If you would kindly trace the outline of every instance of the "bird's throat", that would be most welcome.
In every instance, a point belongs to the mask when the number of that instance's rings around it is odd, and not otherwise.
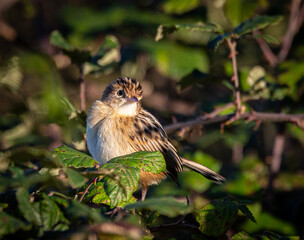
[[[115,109],[115,110],[118,115],[127,116],[133,116],[137,115],[138,111],[138,103],[136,102],[127,102],[125,103],[119,107]]]

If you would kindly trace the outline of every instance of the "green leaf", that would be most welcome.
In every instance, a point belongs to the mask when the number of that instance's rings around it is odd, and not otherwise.
[[[42,226],[43,230],[67,230],[68,228],[68,221],[64,216],[62,212],[55,202],[48,196],[45,194],[43,194],[43,200],[39,202],[35,203],[41,214]]]
[[[267,34],[258,34],[251,36],[255,39],[263,38],[267,43],[277,45],[280,43],[277,39]]]
[[[225,14],[226,16],[235,27],[243,21],[253,16],[257,7],[258,7],[258,1],[254,0],[227,0],[224,7]]]
[[[63,165],[67,167],[84,168],[89,168],[97,166],[99,166],[99,162],[94,159],[91,157],[83,153],[64,145],[55,149],[54,152],[55,153],[57,158],[62,161]]]
[[[30,196],[25,188],[19,188],[16,193],[16,197],[18,202],[18,206],[20,211],[28,222],[33,223],[36,225],[41,225],[42,222],[40,214],[38,210],[31,204],[30,200]]]
[[[111,206],[111,201],[109,197],[106,193],[104,188],[104,184],[103,180],[100,181],[95,184],[97,185],[92,185],[88,191],[89,193],[85,196],[84,200],[86,201],[91,200],[93,203],[98,204],[103,204]],[[117,204],[118,207],[123,207],[127,204],[130,204],[136,202],[136,200],[132,195],[131,197],[128,201],[124,202],[122,201]]]
[[[186,172],[179,174],[180,183],[182,187],[200,192],[204,192],[205,191],[209,188],[212,183],[213,182],[206,180],[203,176],[193,171],[189,171],[191,172]],[[196,154],[190,155],[185,155],[185,158],[190,159],[203,165],[217,172],[221,169],[221,164],[215,159],[210,155],[204,153],[200,151],[198,151],[194,153]]]
[[[68,43],[64,38],[59,31],[55,30],[56,31],[53,31],[50,37],[50,43],[62,49],[64,54],[70,57],[72,61],[72,63],[77,64],[82,64],[90,60],[91,59],[90,52],[91,51],[77,49],[77,48]]]
[[[233,201],[224,199],[226,200],[216,200],[204,205],[200,212],[197,214],[196,218],[200,225],[199,229],[200,229],[202,233],[211,236],[219,236],[226,232],[233,224],[237,216],[238,210],[238,205]]]
[[[232,237],[232,239],[237,240],[254,240],[257,238],[252,237],[248,234],[246,232],[242,231],[243,232],[240,232],[236,234]]]
[[[281,16],[260,16],[258,15],[254,17],[241,23],[241,24],[234,29],[233,33],[234,33],[240,36],[251,33],[254,31],[263,29],[269,25],[273,25],[278,23],[284,18]]]
[[[213,50],[216,50],[220,45],[221,44],[225,41],[223,40],[230,38],[230,33],[226,33],[222,34],[216,34],[212,35],[210,39],[207,44],[207,47]]]
[[[67,214],[69,219],[74,219],[77,221],[79,221],[80,217],[82,220],[87,220],[85,221],[89,223],[89,222],[100,223],[104,221],[100,212],[100,209],[97,209],[91,208],[75,200],[71,200],[70,202],[69,200],[69,205],[66,209],[66,214]]]
[[[209,62],[207,54],[200,48],[185,47],[185,46],[170,42],[166,41],[155,42],[150,40],[144,39],[139,40],[141,41],[134,42],[139,49],[149,53],[151,58],[152,63],[158,68],[160,72],[166,76],[171,77],[178,80],[190,73],[195,69],[196,69],[202,72],[207,72],[209,67]]]
[[[159,197],[157,198],[149,198],[142,202],[139,202],[125,206],[126,209],[147,209],[152,211],[156,211],[160,214],[170,217],[174,217],[179,215],[188,213],[190,211],[190,207],[185,204],[187,203],[183,202],[177,201],[172,197]]]
[[[186,0],[188,1],[180,0],[167,0],[163,3],[162,7],[167,14],[182,14],[195,8],[200,4],[200,0]]]
[[[127,202],[131,199],[133,192],[137,190],[139,180],[140,170],[137,168],[118,163],[108,163],[103,165],[101,169],[105,169],[110,170],[113,176],[107,175],[104,179],[104,188],[106,193],[110,199],[110,206],[115,208],[119,204],[123,202]]]
[[[75,47],[68,43],[58,30],[56,30],[52,32],[50,38],[50,43],[58,47],[63,49],[68,50],[70,51],[75,49]]]
[[[119,44],[118,40],[115,36],[109,35],[105,37],[105,40],[101,47],[98,50],[94,56],[92,57],[91,62],[97,64],[99,59],[102,59],[108,53],[112,50],[114,49],[118,49],[119,48]]]
[[[78,172],[70,168],[66,168],[65,171],[72,185],[73,186],[77,188],[81,187],[85,184],[86,180],[86,178],[78,173]]]
[[[29,230],[31,227],[31,225],[28,225],[20,220],[2,211],[0,211],[0,237],[2,237],[7,234],[11,234],[21,229],[25,230]]]
[[[239,206],[238,206],[240,211],[246,215],[252,222],[257,223],[255,218],[254,217],[252,213],[249,209],[245,204],[239,204]]]
[[[143,170],[147,172],[151,172],[157,174],[165,171],[166,169],[166,164],[165,160],[163,156],[160,152],[157,151],[153,152],[143,151],[141,152],[136,152],[128,155],[122,156],[117,157],[110,160],[109,163],[119,163],[132,167]]]
[[[198,22],[200,23],[192,24],[170,24],[160,25],[157,29],[157,33],[155,37],[155,41],[159,41],[160,40],[165,36],[179,30],[193,31],[210,32],[221,33],[223,32],[222,28],[218,25],[211,23],[204,23]]]

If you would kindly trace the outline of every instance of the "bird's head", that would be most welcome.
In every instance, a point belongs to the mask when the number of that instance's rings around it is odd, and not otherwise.
[[[140,103],[139,103],[143,96],[143,92],[142,88],[140,84],[137,80],[127,77],[119,78],[108,85],[105,89],[102,95],[101,101],[102,101],[113,108],[117,114],[122,115],[128,116],[132,116],[136,115],[139,111],[140,107]]]

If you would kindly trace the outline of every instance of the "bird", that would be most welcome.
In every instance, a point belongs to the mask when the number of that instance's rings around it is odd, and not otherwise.
[[[142,107],[141,102],[143,95],[143,90],[139,81],[128,77],[121,77],[110,83],[104,90],[100,100],[96,100],[92,105],[88,111],[86,132],[87,146],[91,156],[101,164],[105,164],[112,158],[129,154],[140,151],[158,151],[163,154],[166,164],[166,171],[161,173],[156,174],[140,170],[139,183],[142,191],[141,200],[144,202],[149,186],[158,184],[169,175],[178,184],[178,173],[183,171],[186,168],[196,171],[205,177],[219,184],[226,180],[225,178],[208,168],[196,162],[180,157],[175,148],[170,142],[164,129],[158,120],[150,113]]]

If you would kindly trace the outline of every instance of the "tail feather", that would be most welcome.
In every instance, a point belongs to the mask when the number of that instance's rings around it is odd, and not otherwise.
[[[196,162],[188,160],[189,159],[181,158],[183,162],[183,166],[190,168],[190,169],[195,171],[199,173],[208,179],[213,181],[214,182],[218,184],[220,184],[226,180],[226,179],[212,170]]]

